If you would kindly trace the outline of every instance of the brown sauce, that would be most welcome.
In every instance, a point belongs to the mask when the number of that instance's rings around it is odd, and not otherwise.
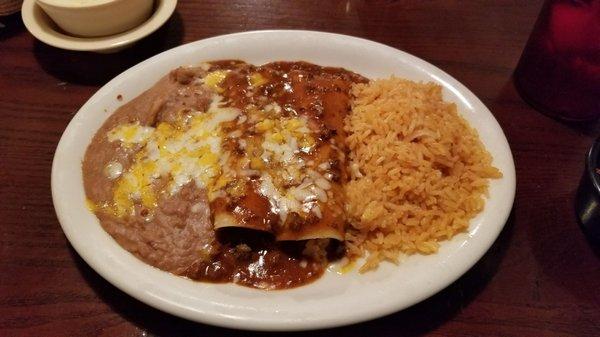
[[[264,289],[282,289],[296,287],[310,282],[320,277],[323,273],[329,261],[340,258],[344,252],[342,244],[334,240],[326,249],[327,254],[326,259],[320,261],[307,257],[303,253],[305,242],[301,241],[278,242],[268,233],[240,228],[228,228],[217,231],[217,236],[220,247],[217,253],[211,261],[199,263],[193,266],[183,275],[197,280],[218,283],[234,282],[241,285]]]

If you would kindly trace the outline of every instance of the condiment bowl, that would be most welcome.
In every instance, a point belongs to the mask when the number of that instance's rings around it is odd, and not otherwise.
[[[148,19],[153,9],[154,0],[37,0],[37,4],[43,9],[58,26],[66,32],[75,36],[88,37],[92,37],[107,36],[124,32],[141,24]]]

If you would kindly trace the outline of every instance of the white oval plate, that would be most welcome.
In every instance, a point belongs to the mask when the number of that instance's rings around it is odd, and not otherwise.
[[[199,322],[226,327],[259,330],[303,330],[339,326],[372,319],[406,308],[438,292],[462,275],[487,251],[503,227],[511,209],[515,191],[515,173],[512,155],[503,131],[491,113],[473,93],[449,75],[423,60],[393,48],[370,41],[349,36],[307,31],[256,31],[215,37],[191,43],[166,51],[127,70],[102,87],[78,112],[65,130],[55,153],[52,172],[52,194],[57,215],[68,240],[87,263],[107,280],[125,292],[147,304],[172,314]],[[86,207],[82,179],[81,160],[92,137],[113,110],[122,104],[116,98],[120,93],[127,101],[140,94],[174,67],[219,59],[239,59],[256,64],[280,60],[302,60],[322,65],[343,67],[371,78],[387,77],[393,74],[414,80],[437,82],[443,86],[445,99],[456,103],[459,111],[479,132],[483,142],[494,158],[494,165],[503,172],[504,178],[491,182],[490,195],[483,212],[471,222],[469,231],[442,244],[438,254],[426,256],[416,255],[408,257],[399,266],[384,262],[377,271],[360,275],[356,270],[343,275],[331,270],[314,283],[294,289],[279,291],[263,291],[230,284],[213,284],[196,282],[161,271],[142,262],[120,247],[101,227],[97,219]]]

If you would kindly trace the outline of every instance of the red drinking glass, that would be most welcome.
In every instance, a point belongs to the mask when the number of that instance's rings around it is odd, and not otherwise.
[[[515,83],[522,97],[537,109],[553,117],[570,121],[588,121],[600,117],[600,0],[550,0],[545,3],[515,72]]]

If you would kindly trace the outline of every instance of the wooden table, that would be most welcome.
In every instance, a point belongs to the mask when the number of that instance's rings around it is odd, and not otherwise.
[[[62,233],[53,208],[50,189],[51,161],[59,138],[74,113],[104,83],[129,67],[163,50],[188,42],[226,33],[260,29],[284,28],[332,31],[371,39],[406,51],[439,66],[470,88],[491,110],[505,131],[516,161],[518,184],[514,210],[503,232],[488,253],[465,275],[437,295],[404,311],[373,321],[349,327],[309,333],[313,336],[533,336],[600,336],[600,249],[589,244],[578,227],[573,208],[574,195],[583,167],[584,154],[600,130],[598,124],[575,126],[557,122],[539,113],[523,102],[515,90],[511,76],[541,5],[541,1],[238,1],[182,1],[168,24],[133,48],[116,55],[100,55],[59,50],[37,41],[25,30],[18,15],[0,19],[6,26],[0,34],[0,336],[204,336],[263,335],[223,329],[192,323],[155,310],[119,291],[93,271],[73,250]]]

